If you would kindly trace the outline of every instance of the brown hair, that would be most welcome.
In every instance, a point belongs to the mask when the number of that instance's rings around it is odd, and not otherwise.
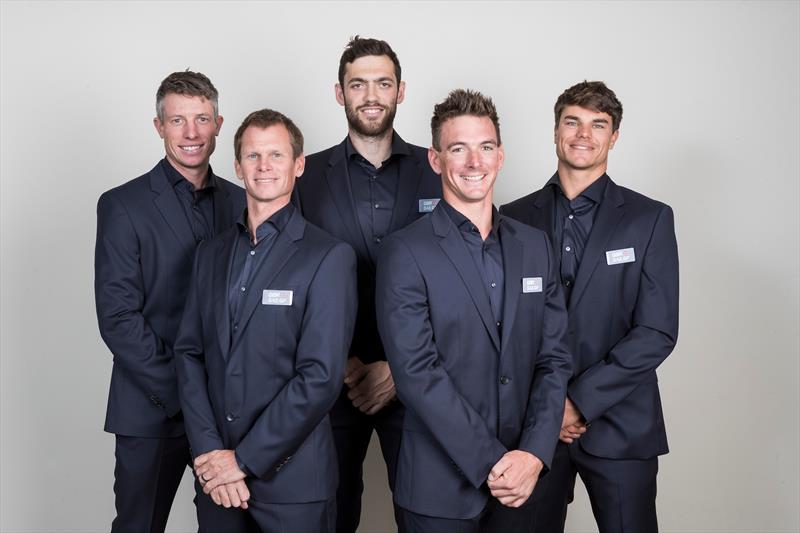
[[[445,100],[435,106],[431,122],[432,144],[435,150],[440,151],[440,137],[442,126],[447,120],[466,115],[478,117],[488,117],[494,124],[498,145],[501,144],[499,120],[495,106],[491,99],[477,91],[457,89],[450,92]]]
[[[401,67],[397,56],[388,43],[384,41],[370,38],[362,38],[357,35],[350,39],[340,59],[338,74],[339,85],[344,86],[344,77],[346,69],[346,65],[353,62],[360,57],[369,56],[386,56],[390,58],[394,65],[396,81],[398,84],[401,80]]]
[[[599,112],[606,113],[612,118],[612,132],[619,130],[623,111],[622,104],[617,98],[614,92],[601,81],[589,81],[585,80],[565,90],[557,99],[554,109],[556,126],[558,126],[561,115],[565,107],[573,105]]]
[[[201,73],[197,72],[193,72],[188,70],[181,72],[175,72],[166,77],[161,83],[157,91],[156,98],[156,106],[157,116],[162,122],[164,119],[164,106],[163,101],[167,94],[176,94],[201,97],[205,98],[211,102],[213,106],[215,119],[218,115],[218,91],[207,77]]]
[[[240,153],[243,135],[247,128],[252,126],[264,129],[277,124],[282,124],[288,131],[294,159],[300,156],[303,151],[303,136],[299,128],[295,125],[293,121],[281,113],[270,109],[261,109],[250,113],[244,120],[237,130],[234,137],[234,143],[235,157],[237,161],[241,161],[240,157]]]

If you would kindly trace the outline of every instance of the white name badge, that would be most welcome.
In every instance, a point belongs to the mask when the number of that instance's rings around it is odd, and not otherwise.
[[[522,293],[533,293],[542,292],[542,277],[530,277],[528,278],[522,278]]]
[[[264,289],[262,295],[262,305],[291,306],[293,301],[293,290],[280,290]]]
[[[607,251],[606,253],[607,265],[614,265],[635,262],[635,257],[634,248],[627,248],[623,249]]]
[[[433,211],[436,206],[440,200],[439,198],[433,198],[431,199],[419,199],[418,208],[418,213],[425,213]]]

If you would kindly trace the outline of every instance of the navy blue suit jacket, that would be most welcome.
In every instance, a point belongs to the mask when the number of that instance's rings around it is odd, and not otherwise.
[[[353,249],[306,222],[296,210],[255,275],[245,300],[239,334],[231,339],[229,292],[234,245],[241,231],[236,226],[199,246],[184,315],[175,347],[180,385],[180,396],[193,457],[218,449],[233,449],[255,477],[246,478],[251,492],[256,500],[272,503],[295,503],[325,500],[333,496],[338,482],[335,447],[327,414],[339,394],[356,311],[356,264]],[[293,291],[291,305],[264,305],[262,298],[265,290]]]
[[[552,458],[561,424],[567,381],[571,373],[570,358],[562,342],[568,320],[553,258],[545,233],[501,216],[499,231],[503,255],[505,284],[502,335],[498,334],[488,295],[480,275],[458,229],[440,205],[429,215],[390,236],[379,261],[377,275],[378,323],[399,397],[407,407],[394,495],[398,505],[416,513],[447,518],[473,518],[485,507],[489,494],[485,481],[493,465],[509,450],[520,449],[533,453],[548,466]],[[540,292],[523,292],[523,278],[540,278]]]
[[[678,257],[672,209],[668,206],[609,181],[582,258],[568,306],[570,347],[574,358],[574,374],[567,393],[591,426],[578,442],[586,452],[597,456],[616,459],[644,459],[667,453],[668,449],[657,379],[656,369],[674,348],[678,333]],[[502,213],[553,235],[554,188],[545,188],[500,208]],[[606,252],[633,248],[635,261],[608,265]]]
[[[106,431],[121,435],[141,437],[173,437],[185,434],[181,417],[173,355],[173,346],[185,301],[196,243],[194,235],[173,186],[158,163],[150,172],[102,194],[97,204],[97,233],[95,255],[95,297],[100,333],[113,355],[114,359],[105,425]],[[213,193],[214,231],[219,232],[231,226],[244,207],[244,190],[216,176],[217,187]]]
[[[375,265],[368,251],[360,226],[348,176],[345,148],[346,138],[342,143],[307,157],[303,176],[297,179],[293,200],[308,221],[324,229],[336,237],[352,246],[356,252],[358,263],[358,292],[359,302],[355,333],[349,355],[359,357],[363,364],[386,359],[375,321]],[[431,168],[427,158],[427,149],[406,143],[412,157],[400,158],[398,171],[399,181],[389,232],[396,231],[423,215],[419,208],[419,199],[441,199],[441,178]]]

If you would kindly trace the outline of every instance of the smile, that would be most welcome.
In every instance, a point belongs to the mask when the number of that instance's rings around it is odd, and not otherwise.
[[[185,152],[190,153],[194,153],[199,152],[202,147],[202,145],[191,145],[189,146],[179,146],[180,149]]]
[[[481,175],[468,176],[464,175],[460,176],[463,180],[470,182],[478,182],[484,179],[486,175],[485,174],[481,174]]]

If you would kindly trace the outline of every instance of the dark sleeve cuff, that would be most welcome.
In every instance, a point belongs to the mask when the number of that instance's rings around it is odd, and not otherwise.
[[[241,470],[245,473],[247,477],[255,477],[253,473],[241,459],[236,451],[234,451],[236,461],[239,468]]]

